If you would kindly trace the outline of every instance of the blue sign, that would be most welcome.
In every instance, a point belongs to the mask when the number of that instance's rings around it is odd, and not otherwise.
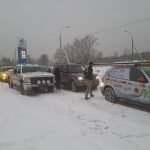
[[[27,64],[27,54],[26,43],[24,39],[22,37],[18,42],[18,63],[21,64]]]

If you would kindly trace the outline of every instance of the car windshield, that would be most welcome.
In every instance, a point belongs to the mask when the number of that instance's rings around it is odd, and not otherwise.
[[[2,68],[2,72],[8,71],[9,69],[13,69],[13,67],[4,67],[6,68]]]
[[[36,72],[47,72],[47,68],[43,66],[23,66],[22,69],[22,73]]]
[[[68,71],[72,73],[82,73],[85,69],[85,67],[81,65],[68,65]]]
[[[150,68],[143,68],[144,71],[148,76],[150,79]]]

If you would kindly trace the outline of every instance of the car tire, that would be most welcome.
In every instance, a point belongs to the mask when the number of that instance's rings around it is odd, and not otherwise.
[[[71,88],[72,92],[76,92],[77,91],[77,87],[74,81],[72,81],[71,84]]]
[[[21,95],[25,95],[25,91],[24,88],[23,83],[20,83],[20,91]]]
[[[116,101],[115,93],[113,89],[110,87],[106,87],[105,91],[104,92],[105,99],[110,102],[115,103]]]

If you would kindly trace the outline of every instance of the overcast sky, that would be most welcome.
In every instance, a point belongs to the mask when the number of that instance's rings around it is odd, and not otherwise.
[[[126,26],[121,27],[116,29],[105,31],[103,30],[107,29],[147,18],[150,18],[150,0],[0,0],[0,56],[14,56],[14,52],[16,47],[17,37],[23,37],[26,39],[28,48],[28,53],[33,56],[38,57],[43,53],[47,53],[50,58],[52,58],[55,51],[59,46],[59,36],[60,28],[69,25],[70,27],[66,29],[62,30],[62,44],[70,43],[76,38],[81,38],[88,34],[98,32],[92,35],[97,38],[97,48],[102,51],[106,55],[112,56],[115,50],[120,53],[125,49],[131,49],[131,35],[123,31],[126,30],[132,32],[136,47],[139,51],[143,51],[150,50],[150,19],[143,22],[140,22]]]

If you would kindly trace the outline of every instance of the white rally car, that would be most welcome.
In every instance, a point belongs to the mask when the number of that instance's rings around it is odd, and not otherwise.
[[[37,65],[25,64],[27,65],[20,64],[18,66],[17,64],[13,71],[12,70],[9,74],[9,87],[12,88],[17,87],[15,88],[19,89],[22,95],[31,93],[32,92],[36,91],[36,92],[40,90],[49,91],[53,92],[54,86],[54,75],[51,73],[47,72],[47,68],[45,66]]]
[[[113,67],[106,71],[106,72],[103,76],[100,85],[102,94],[105,96],[105,99],[111,102],[115,102],[119,97],[119,99],[128,100],[135,102],[139,102],[145,104],[150,104],[150,67]]]

